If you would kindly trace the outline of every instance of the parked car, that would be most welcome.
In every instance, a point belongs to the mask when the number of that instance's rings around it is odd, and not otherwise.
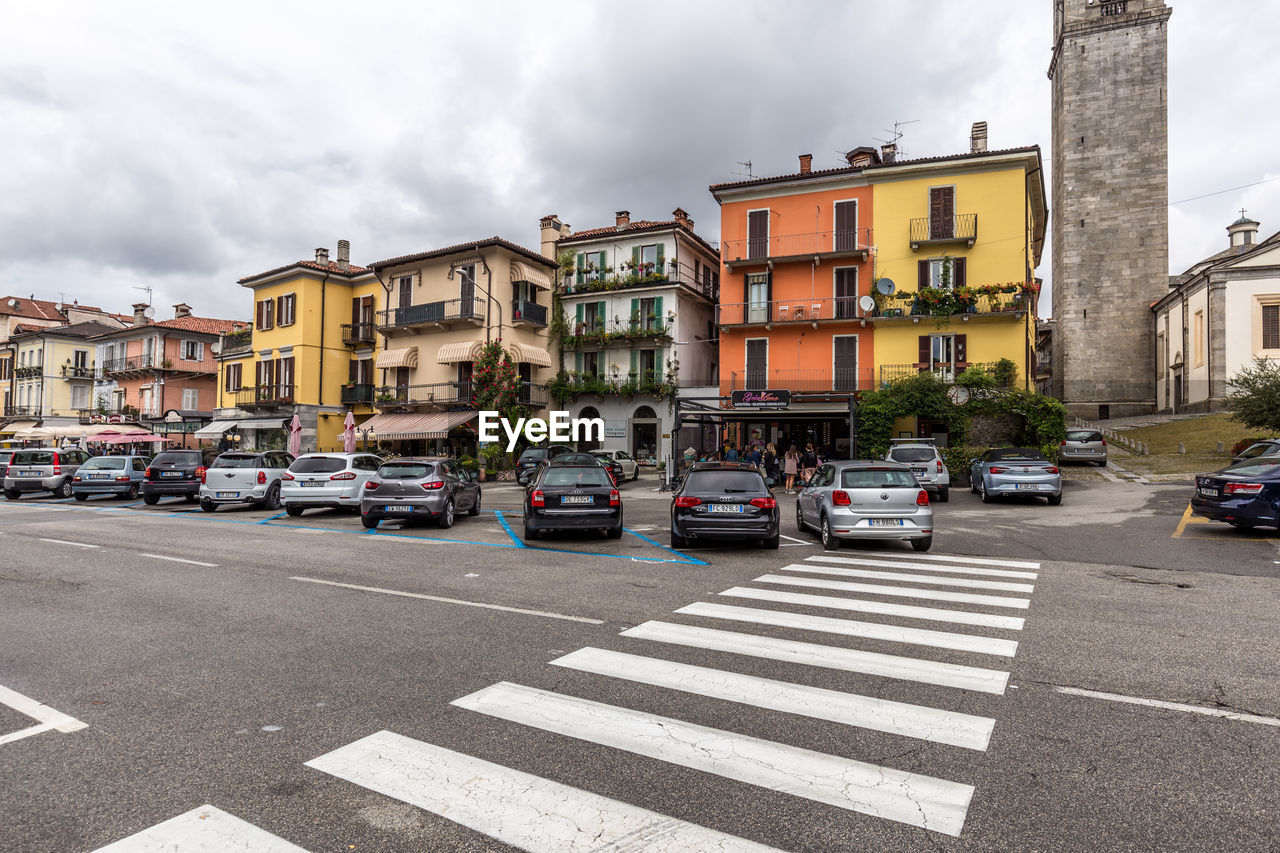
[[[78,468],[91,457],[87,452],[72,448],[27,448],[15,450],[5,471],[3,487],[5,497],[10,500],[18,500],[23,493],[38,492],[52,492],[59,498],[69,498],[73,496],[72,480]]]
[[[843,540],[907,540],[917,552],[931,548],[934,520],[928,494],[908,465],[889,461],[852,461],[823,464],[799,491],[796,504],[796,523],[800,531],[817,530],[825,550],[838,550]]]
[[[730,540],[757,539],[767,548],[779,548],[780,532],[780,517],[777,503],[759,468],[744,462],[697,462],[687,471],[673,495],[671,507],[671,547],[685,548],[689,540]]]
[[[81,465],[72,479],[73,497],[78,501],[84,501],[93,494],[112,494],[132,499],[137,499],[150,460],[147,456],[133,455],[91,457]]]
[[[981,458],[971,460],[970,479],[971,491],[981,496],[983,502],[992,502],[995,498],[1014,494],[1046,497],[1050,505],[1059,505],[1062,501],[1060,470],[1054,465],[1038,450],[1026,448],[1002,448],[987,451]]]
[[[583,465],[598,465],[604,468],[609,474],[615,486],[622,482],[621,465],[612,459],[598,456],[594,453],[573,451],[556,456],[555,459],[565,463]]]
[[[533,478],[527,486],[524,503],[524,539],[535,540],[540,532],[551,530],[571,530],[600,529],[610,538],[619,539],[623,531],[623,508],[620,494],[609,472],[599,459],[589,454],[565,454],[539,465]]]
[[[307,453],[294,459],[288,470],[281,477],[281,500],[290,517],[299,517],[308,508],[328,508],[341,509],[354,513],[359,512],[365,484],[378,470],[382,463],[380,458],[369,453]]]
[[[1238,462],[1265,456],[1280,455],[1280,439],[1266,439],[1254,442],[1245,448],[1237,455],[1232,458],[1232,462]]]
[[[590,452],[594,455],[609,459],[617,463],[621,467],[622,479],[634,481],[638,479],[640,465],[624,450],[613,450],[597,449]]]
[[[1190,504],[1193,514],[1230,524],[1243,530],[1257,526],[1280,527],[1280,455],[1268,455],[1231,463],[1217,472],[1196,477],[1196,488]]]
[[[154,457],[144,473],[144,478],[141,484],[141,492],[144,503],[150,506],[156,505],[163,496],[181,496],[191,503],[197,500],[207,467],[212,464],[217,455],[216,451],[207,448],[199,449],[165,450]]]
[[[573,448],[563,445],[552,445],[545,447],[530,447],[525,449],[516,462],[517,482],[521,485],[526,485],[531,479],[539,463],[546,461],[564,453],[573,452]]]
[[[1095,430],[1087,429],[1072,429],[1067,431],[1066,436],[1062,441],[1060,448],[1060,462],[1075,461],[1091,463],[1101,466],[1105,466],[1107,462],[1107,447],[1105,439],[1101,433]]]
[[[917,439],[906,440],[891,440],[891,446],[884,460],[901,463],[908,466],[918,481],[926,490],[935,494],[939,502],[947,502],[949,498],[950,473],[933,439]]]
[[[281,505],[281,478],[295,458],[285,451],[229,451],[219,455],[205,471],[199,493],[199,500],[202,511],[213,512],[218,506],[236,504],[260,505],[270,509],[278,509]]]
[[[458,512],[464,511],[473,517],[480,512],[482,496],[481,489],[474,473],[464,470],[456,459],[406,457],[382,463],[373,476],[365,482],[360,502],[361,521],[365,528],[375,528],[381,520],[395,518],[409,521],[434,520],[440,528],[451,528]]]

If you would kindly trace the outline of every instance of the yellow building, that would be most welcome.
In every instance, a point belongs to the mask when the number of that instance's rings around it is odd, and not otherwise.
[[[213,423],[196,434],[203,439],[241,438],[233,446],[259,449],[284,447],[288,436],[284,428],[296,413],[301,423],[303,452],[340,450],[346,412],[352,411],[358,424],[373,414],[374,363],[378,350],[374,319],[385,294],[371,270],[350,264],[348,241],[340,240],[336,260],[330,261],[327,249],[317,249],[315,261],[300,261],[238,280],[253,296],[253,326],[245,332],[224,335],[219,344],[219,395]]]
[[[875,301],[874,357],[878,384],[927,370],[949,379],[971,365],[988,366],[1007,358],[1017,367],[1013,387],[1034,388],[1037,283],[1035,275],[1043,247],[1047,215],[1039,146],[992,151],[986,150],[986,124],[976,123],[969,153],[896,162],[889,145],[874,165],[863,171],[873,190],[875,263],[871,298]]]

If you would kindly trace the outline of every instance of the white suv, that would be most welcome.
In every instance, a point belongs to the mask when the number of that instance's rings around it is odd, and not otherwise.
[[[908,440],[892,440],[889,452],[884,459],[905,464],[910,467],[919,484],[935,495],[938,502],[947,502],[949,498],[949,488],[950,476],[949,471],[936,446],[930,439],[912,439]]]

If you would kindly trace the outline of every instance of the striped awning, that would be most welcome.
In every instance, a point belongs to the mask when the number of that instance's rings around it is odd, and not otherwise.
[[[519,261],[512,261],[510,265],[510,277],[512,282],[528,282],[538,289],[547,290],[552,290],[551,278],[548,273],[529,264]]]
[[[478,341],[463,341],[443,344],[437,354],[437,363],[444,364],[473,361],[477,360],[480,356],[484,344]]]
[[[549,352],[545,349],[531,345],[512,342],[508,347],[511,352],[514,361],[518,363],[527,363],[543,367],[551,367],[551,358]]]
[[[451,429],[476,418],[477,413],[471,410],[430,413],[378,414],[361,424],[361,430],[372,430],[375,438],[381,440],[401,440],[445,438]]]
[[[417,346],[394,349],[386,349],[377,356],[375,366],[382,369],[399,368],[403,367],[416,368],[418,360]]]
[[[91,439],[101,435],[147,434],[148,430],[132,425],[47,425],[36,427],[28,427],[15,431],[14,439],[25,440],[39,439],[50,440],[85,437]]]

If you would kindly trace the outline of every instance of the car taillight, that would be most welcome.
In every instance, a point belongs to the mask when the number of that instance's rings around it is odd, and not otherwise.
[[[206,473],[206,467],[200,466],[195,469],[195,476],[198,477],[201,483],[205,483]]]
[[[917,494],[916,504],[919,506],[929,506],[929,499],[927,491],[922,490]]]
[[[996,466],[989,469],[989,473],[994,474],[999,474],[1004,473],[1009,469],[1002,467]]]
[[[545,507],[545,498],[544,493],[540,490],[534,490],[530,498],[530,502],[531,506],[541,507]]]
[[[939,473],[943,471],[943,463],[940,459],[936,461],[936,469]]]
[[[356,479],[356,474],[350,471],[346,471],[331,476],[329,480],[352,480]]]
[[[146,467],[144,474],[144,479],[150,480],[152,477],[152,471],[151,467]]]
[[[696,506],[702,503],[701,499],[696,497],[682,496],[676,498],[674,503],[676,507],[687,508]]]
[[[1101,443],[1105,447],[1107,443],[1106,442],[1104,438]]]
[[[1061,440],[1060,443],[1061,446],[1065,446],[1067,442],[1066,442],[1065,438],[1064,440]]]
[[[74,482],[79,482],[81,481],[81,477],[77,475],[73,479]]]
[[[367,490],[372,491],[377,489],[381,484],[380,482],[372,480],[365,481],[364,488]]]
[[[257,484],[264,484],[267,482],[267,478],[265,472],[260,470],[257,475]]]
[[[131,478],[127,475],[119,475],[115,477],[115,482],[129,482]]]
[[[445,485],[443,481],[429,481],[421,484],[421,487],[425,490],[435,490],[442,489]]]
[[[282,475],[281,479],[290,481],[295,480],[295,477],[290,473],[287,472]]]
[[[1059,474],[1059,468],[1051,466],[1045,469],[1046,472],[1052,474]]]
[[[848,493],[843,490],[837,490],[832,492],[832,504],[838,506],[847,506],[851,505],[851,499]]]
[[[1263,488],[1263,484],[1243,483],[1227,483],[1224,488],[1224,493],[1228,495],[1238,494],[1249,495],[1256,495],[1260,493]]]
[[[751,505],[759,508],[770,509],[776,508],[777,504],[775,498],[771,497],[764,497],[760,498],[754,498],[749,501]]]
[[[618,506],[620,503],[620,498],[619,493],[616,489],[612,489],[610,493],[609,498],[609,506]]]
[[[61,471],[60,456],[56,452],[53,456],[53,475],[60,475]]]

